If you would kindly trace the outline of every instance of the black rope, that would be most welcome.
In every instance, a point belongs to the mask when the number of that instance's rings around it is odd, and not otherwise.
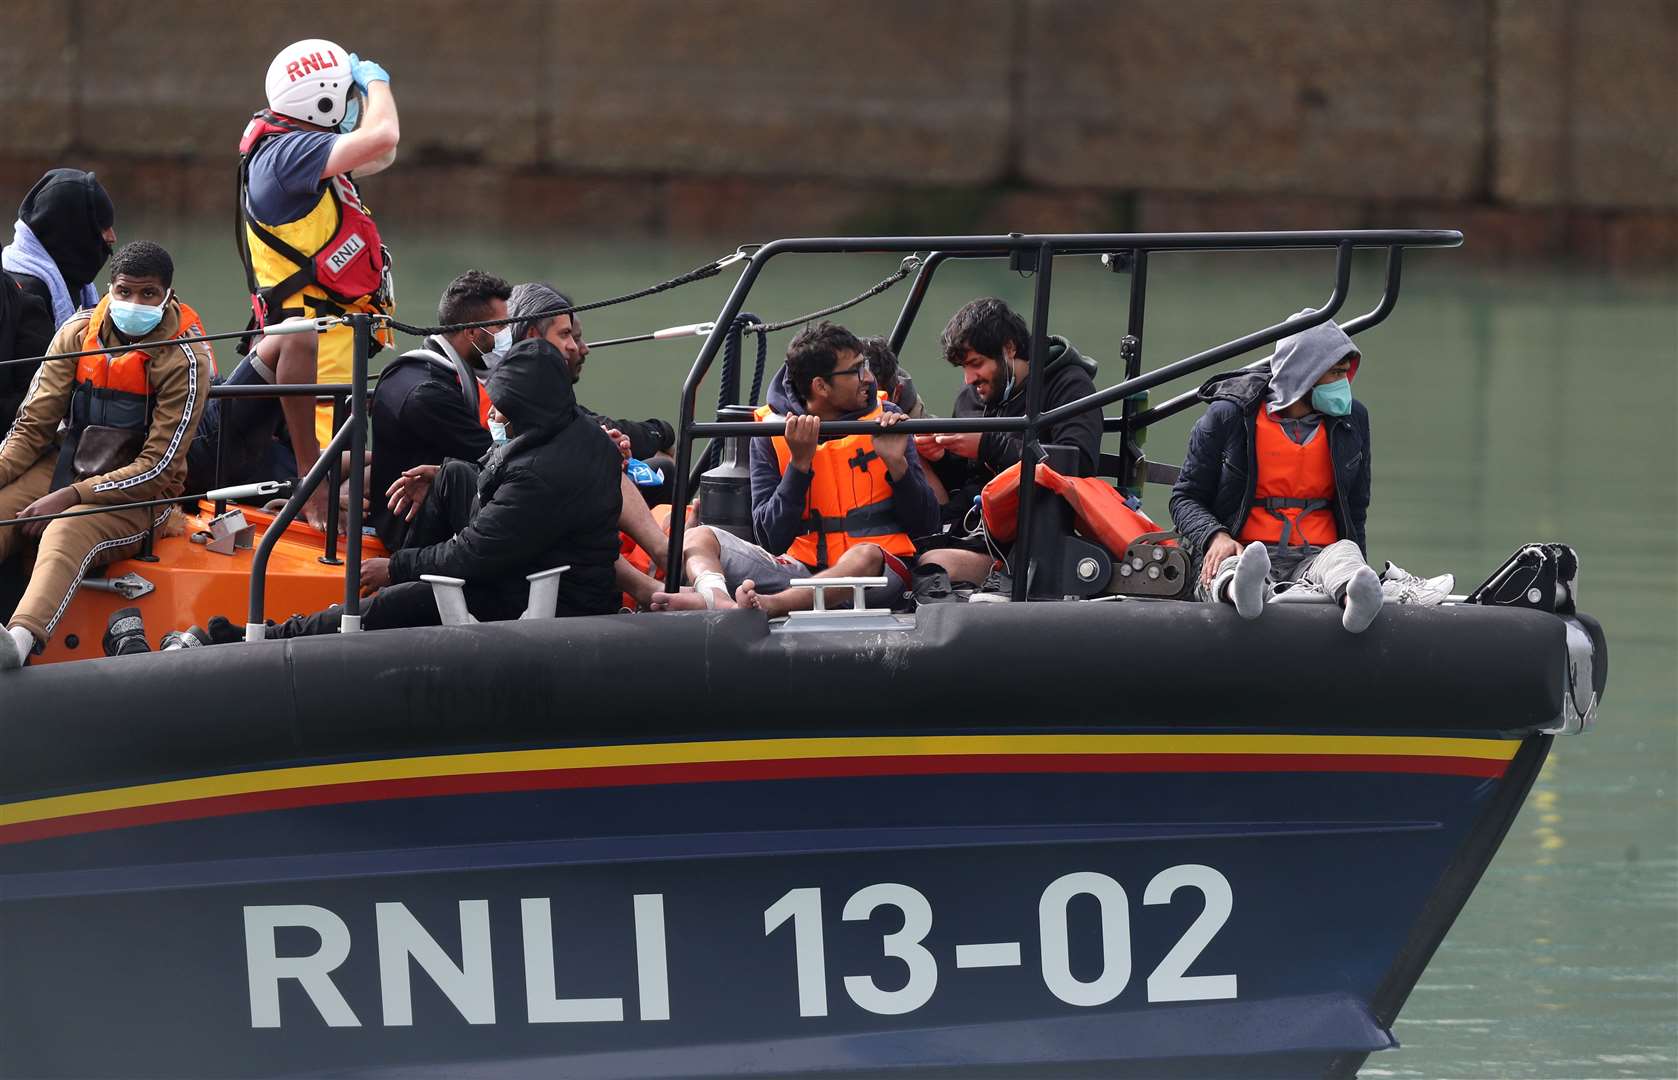
[[[743,334],[748,328],[762,322],[758,316],[744,312],[736,316],[723,341],[717,404],[718,414],[726,407],[742,403],[740,395],[740,362]],[[753,395],[749,403],[755,405],[760,388],[766,354],[766,340],[760,336],[756,371],[754,376]],[[707,469],[714,467],[720,462],[723,440],[717,439],[710,442],[702,459],[702,468]]]
[[[761,403],[762,384],[766,368],[767,354],[767,338],[765,334],[759,333],[757,337],[757,353],[751,393],[747,403],[755,407]],[[756,316],[750,316],[756,322]]]
[[[746,257],[743,249],[672,278],[636,291],[593,302],[559,307],[509,318],[424,327],[406,324],[389,317],[382,317],[382,321],[393,328],[415,336],[451,333],[470,329],[500,327],[515,322],[533,321],[608,307],[630,302],[715,276],[729,265]]]
[[[262,335],[266,331],[257,329],[191,337],[173,338],[160,341],[137,343],[88,350],[31,357],[0,360],[0,365],[11,364],[36,363],[52,360],[76,358],[135,349],[154,350],[186,344],[216,341]]]
[[[921,264],[920,255],[910,255],[903,260],[898,270],[859,295],[842,303],[790,319],[768,324],[760,324],[747,328],[744,332],[762,334],[771,333],[814,320],[849,309],[885,291],[915,272]]]

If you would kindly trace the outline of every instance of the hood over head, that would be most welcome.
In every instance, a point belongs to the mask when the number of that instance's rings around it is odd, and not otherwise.
[[[1334,322],[1330,320],[1278,341],[1270,359],[1269,398],[1268,409],[1273,412],[1291,405],[1310,394],[1312,388],[1323,374],[1349,354],[1356,357],[1360,351],[1352,339]],[[1309,314],[1316,309],[1305,309],[1291,317]],[[1354,358],[1352,372],[1355,376],[1357,362]]]
[[[112,253],[112,247],[104,241],[102,233],[114,224],[114,208],[110,198],[93,173],[69,168],[49,170],[26,195],[19,209],[19,217],[32,231],[58,267],[71,293],[94,281]]]
[[[551,343],[541,338],[532,338],[516,343],[490,372],[486,384],[490,400],[516,433],[540,429],[558,430],[577,418],[577,408],[572,379],[563,357]]]

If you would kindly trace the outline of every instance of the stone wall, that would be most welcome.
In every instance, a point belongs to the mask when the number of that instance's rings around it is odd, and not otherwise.
[[[487,6],[448,0],[391,0],[339,6],[331,25],[284,24],[277,8],[209,0],[7,0],[0,18],[0,191],[21,190],[45,164],[100,166],[115,194],[186,212],[230,211],[231,153],[273,52],[290,38],[321,32],[389,67],[403,122],[402,164],[373,185],[377,207],[467,223],[528,221],[532,205],[557,224],[657,234],[768,233],[817,228],[1162,228],[1474,223],[1493,253],[1669,261],[1678,253],[1678,0],[1287,0],[849,0],[506,0]]]

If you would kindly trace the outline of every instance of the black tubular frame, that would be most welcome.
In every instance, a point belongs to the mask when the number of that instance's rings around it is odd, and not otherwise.
[[[1404,247],[1460,247],[1463,234],[1454,230],[1348,230],[1220,233],[1153,233],[825,238],[782,239],[759,247],[750,257],[698,353],[683,386],[678,415],[673,505],[684,508],[692,496],[690,474],[695,440],[727,436],[780,434],[776,424],[759,422],[695,422],[698,389],[719,352],[729,328],[769,260],[784,254],[886,254],[927,252],[889,337],[894,352],[903,346],[938,266],[950,258],[1007,258],[1036,272],[1032,320],[1031,370],[1036,373],[1047,360],[1051,267],[1056,256],[1111,255],[1114,269],[1131,273],[1127,336],[1136,339],[1125,355],[1125,378],[1117,384],[1044,412],[1041,408],[1042,379],[1029,379],[1026,416],[917,419],[895,424],[893,434],[962,433],[1000,431],[1025,433],[1022,460],[1039,460],[1038,429],[1085,411],[1126,400],[1125,414],[1104,421],[1104,430],[1124,432],[1128,444],[1135,431],[1193,406],[1194,394],[1182,394],[1155,408],[1136,411],[1135,395],[1333,319],[1347,298],[1354,249],[1383,248],[1388,251],[1386,282],[1381,300],[1373,310],[1341,325],[1351,335],[1381,323],[1396,305]],[[1333,249],[1336,258],[1334,288],[1327,301],[1315,309],[1145,373],[1141,368],[1148,254],[1157,252]],[[1036,501],[1034,468],[1021,473],[1020,520],[1014,555],[1014,600],[1023,600],[1029,592],[1031,516]],[[679,590],[686,512],[671,515],[666,592]],[[849,421],[822,424],[825,435],[876,434],[883,430],[875,422]]]

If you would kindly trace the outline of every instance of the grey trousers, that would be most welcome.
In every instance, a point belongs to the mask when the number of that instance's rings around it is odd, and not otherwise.
[[[1286,550],[1270,545],[1271,569],[1266,596],[1267,603],[1292,586],[1304,586],[1325,592],[1336,604],[1343,599],[1349,582],[1358,569],[1366,565],[1362,552],[1353,540],[1341,540],[1325,547],[1291,546]],[[1234,574],[1239,559],[1237,555],[1226,558],[1220,565],[1210,588],[1196,583],[1196,597],[1202,601],[1218,598]]]

